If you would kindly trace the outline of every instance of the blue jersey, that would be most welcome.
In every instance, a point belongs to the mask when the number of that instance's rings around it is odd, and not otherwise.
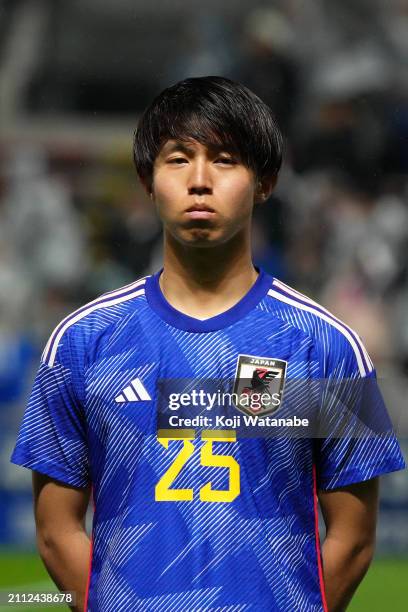
[[[148,611],[318,611],[326,609],[318,538],[316,491],[344,486],[405,467],[376,384],[372,363],[358,335],[322,307],[261,271],[253,287],[234,307],[204,321],[182,314],[169,304],[161,292],[158,273],[100,297],[64,319],[49,338],[11,461],[77,487],[92,486],[94,505],[91,564],[86,609],[93,612]],[[199,389],[200,381],[223,381],[231,393],[229,406],[224,406],[221,396]],[[362,381],[371,381],[369,391],[360,392]],[[292,380],[302,381],[302,386],[291,393]],[[319,382],[318,389],[308,388],[310,380]]]

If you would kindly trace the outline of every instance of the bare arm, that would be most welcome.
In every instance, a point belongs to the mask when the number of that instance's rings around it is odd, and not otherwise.
[[[90,548],[90,541],[85,530],[85,518],[90,496],[90,488],[82,489],[71,487],[37,472],[33,472],[33,483],[35,516],[37,535],[37,544],[40,555],[52,579],[60,590],[76,592],[77,602],[73,610],[82,612],[83,608],[89,568]]]
[[[327,601],[329,612],[341,612],[345,610],[359,584],[367,571],[372,559],[375,547],[375,536],[378,507],[378,491],[379,487],[378,478],[351,485],[330,491],[319,491],[319,500],[326,527],[326,535],[322,548],[324,581]]]

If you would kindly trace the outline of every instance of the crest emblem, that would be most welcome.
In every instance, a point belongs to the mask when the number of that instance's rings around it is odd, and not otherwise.
[[[283,360],[272,358],[247,355],[239,355],[238,359],[233,392],[234,404],[240,410],[250,415],[263,416],[274,412],[281,406],[284,385],[287,367],[287,362]]]

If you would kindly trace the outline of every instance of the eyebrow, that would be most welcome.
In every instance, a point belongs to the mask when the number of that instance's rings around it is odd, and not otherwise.
[[[188,142],[184,141],[175,141],[170,144],[166,144],[163,148],[161,153],[165,155],[170,154],[174,152],[180,151],[188,155],[194,154],[194,147],[189,146]],[[233,154],[233,151],[227,146],[222,144],[218,145],[214,145],[207,147],[209,151],[213,151],[215,153],[225,152],[226,153]]]
[[[178,151],[180,151],[184,153],[189,154],[193,153],[193,148],[187,145],[189,144],[180,141],[176,141],[171,144],[166,144],[163,148],[162,153],[167,155],[168,154]]]

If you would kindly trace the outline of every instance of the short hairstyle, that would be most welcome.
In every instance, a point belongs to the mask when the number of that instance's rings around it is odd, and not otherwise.
[[[133,154],[137,173],[144,184],[151,189],[152,183],[154,162],[162,147],[169,140],[185,141],[195,140],[207,146],[222,146],[238,155],[243,164],[252,170],[258,180],[276,175],[279,171],[282,161],[282,136],[272,111],[263,101],[250,90],[241,84],[220,76],[208,76],[185,79],[162,91],[144,112],[135,131]]]

